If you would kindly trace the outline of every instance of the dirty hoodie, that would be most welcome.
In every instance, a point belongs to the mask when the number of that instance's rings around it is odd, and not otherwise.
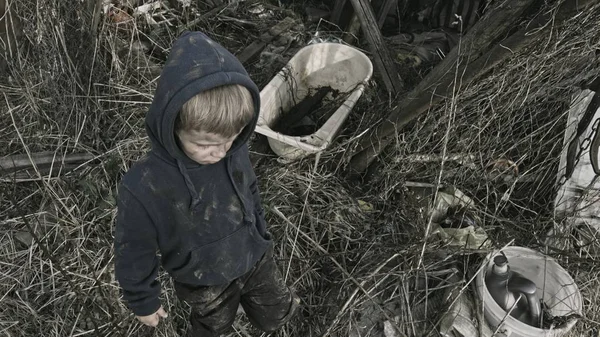
[[[191,285],[210,285],[225,284],[249,271],[262,256],[271,243],[266,228],[255,176],[249,159],[247,141],[255,127],[260,106],[258,89],[237,59],[221,46],[200,32],[186,32],[175,42],[160,78],[154,99],[146,117],[146,129],[153,149],[126,173],[119,187],[118,206],[115,235],[115,275],[122,289],[124,299],[135,314],[141,316],[152,314],[160,308],[160,286],[156,278],[160,260],[164,268],[176,281]],[[227,84],[240,84],[249,89],[254,100],[255,117],[236,139],[224,159],[212,165],[201,165],[189,159],[177,145],[174,130],[175,119],[183,104],[199,92]]]

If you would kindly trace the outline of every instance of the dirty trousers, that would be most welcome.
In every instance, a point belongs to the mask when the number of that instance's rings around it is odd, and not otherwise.
[[[266,332],[274,331],[287,322],[293,315],[299,303],[299,299],[292,290],[287,287],[277,267],[273,258],[272,248],[269,249],[260,261],[246,274],[228,284],[213,286],[192,286],[175,282],[175,290],[178,297],[188,303],[192,309],[190,318],[191,327],[186,336],[191,337],[209,337],[218,336],[228,331],[235,320],[238,307],[241,304],[250,322],[257,328]]]

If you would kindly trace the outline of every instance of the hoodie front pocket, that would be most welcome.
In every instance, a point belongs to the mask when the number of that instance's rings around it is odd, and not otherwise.
[[[188,265],[170,272],[173,277],[178,281],[184,283],[191,284],[214,285],[227,283],[239,277],[252,268],[254,265],[262,256],[271,243],[271,241],[265,239],[257,233],[255,226],[244,225],[229,235],[219,240],[195,249],[191,253],[191,258]]]

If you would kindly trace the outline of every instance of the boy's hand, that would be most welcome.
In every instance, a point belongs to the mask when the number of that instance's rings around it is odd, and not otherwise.
[[[146,316],[136,316],[139,321],[144,324],[148,326],[155,327],[157,326],[160,320],[160,318],[166,318],[169,316],[168,315],[162,306],[158,309],[158,311],[153,314]]]

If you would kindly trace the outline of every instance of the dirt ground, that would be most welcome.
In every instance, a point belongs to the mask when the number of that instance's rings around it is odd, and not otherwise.
[[[573,233],[565,234],[561,248],[547,246],[548,232],[563,221],[553,213],[567,111],[575,94],[600,74],[597,55],[600,48],[600,8],[597,4],[539,36],[539,42],[519,52],[467,85],[461,86],[400,131],[365,177],[350,176],[348,164],[357,144],[433,69],[449,46],[447,41],[433,49],[437,58],[419,54],[414,46],[391,48],[406,91],[390,98],[379,75],[375,74],[333,144],[319,156],[288,162],[273,154],[265,138],[257,133],[249,143],[269,227],[276,241],[275,254],[280,269],[302,299],[302,309],[292,321],[272,336],[351,336],[356,337],[437,336],[455,291],[473,296],[473,277],[486,255],[508,245],[526,246],[555,258],[572,275],[583,297],[583,312],[571,336],[597,336],[600,328],[598,255],[574,244]],[[20,171],[3,169],[0,179],[0,336],[180,336],[186,328],[189,308],[174,296],[171,279],[161,270],[162,302],[171,315],[155,329],[140,325],[122,302],[114,274],[113,237],[117,187],[124,172],[149,149],[143,121],[172,41],[185,29],[201,30],[237,55],[277,23],[289,16],[296,23],[245,65],[259,88],[263,88],[299,49],[314,42],[339,42],[348,37],[339,26],[307,17],[306,7],[332,11],[334,2],[202,1],[122,1],[65,3],[48,0],[2,1],[19,20],[17,48],[3,48],[3,55],[11,54],[0,74],[0,158],[28,158],[43,154],[54,160]],[[490,241],[483,249],[454,248],[432,232],[430,210],[438,187],[455,187],[473,200],[472,215]],[[419,7],[404,0],[381,28],[387,40],[410,29],[415,34],[431,28],[402,25],[405,20],[418,17]],[[536,1],[515,30],[542,13],[553,13],[559,1]],[[240,314],[228,336],[263,336]],[[372,58],[368,42],[360,33],[349,43]],[[141,5],[155,4],[149,15],[139,11]],[[499,3],[491,0],[489,10]]]

